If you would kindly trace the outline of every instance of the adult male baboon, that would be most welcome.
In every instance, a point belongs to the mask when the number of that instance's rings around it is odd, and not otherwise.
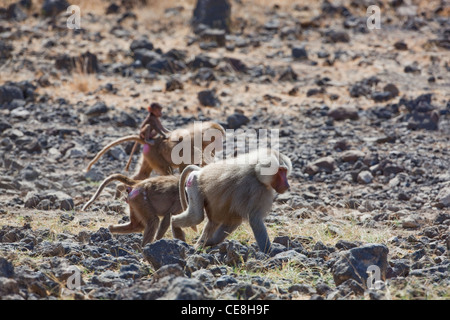
[[[289,188],[287,177],[293,169],[290,159],[286,156],[273,150],[260,150],[234,158],[210,163],[202,168],[192,165],[187,167],[182,173],[179,184],[181,201],[184,212],[172,218],[172,227],[189,227],[199,224],[204,218],[204,208],[208,219],[205,227],[197,245],[211,246],[221,242],[245,220],[249,222],[259,247],[264,252],[268,253],[271,245],[263,220],[270,212],[273,202],[274,192],[283,193]],[[189,203],[187,204],[185,189],[185,184]]]

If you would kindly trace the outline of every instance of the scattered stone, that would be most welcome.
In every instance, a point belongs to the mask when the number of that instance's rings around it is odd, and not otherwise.
[[[373,177],[370,171],[365,171],[367,170],[363,171],[362,171],[358,174],[357,179],[358,183],[364,184],[368,184],[372,182],[373,178]]]
[[[341,161],[348,162],[356,162],[356,161],[365,157],[365,153],[359,150],[347,150],[341,153]]]
[[[198,92],[197,96],[199,101],[201,105],[206,106],[214,107],[220,104],[220,100],[216,97],[215,91],[211,90],[206,90]]]
[[[448,186],[446,187],[441,189],[438,194],[437,197],[437,201],[439,206],[444,207],[450,207],[450,186]]]
[[[108,108],[104,102],[96,102],[96,103],[87,109],[84,114],[87,116],[92,117],[97,117],[104,114],[108,112],[109,109]]]
[[[99,230],[91,235],[89,241],[90,244],[96,244],[100,242],[104,242],[109,240],[112,239],[112,235],[110,231],[108,229],[104,228],[100,228]]]
[[[227,124],[229,129],[237,129],[246,124],[249,123],[250,119],[243,114],[238,112],[235,112],[235,113],[227,117]]]
[[[160,268],[165,265],[173,264],[177,264],[183,267],[186,265],[186,261],[187,253],[189,250],[189,246],[185,243],[179,240],[175,239],[162,239],[146,245],[143,249],[143,253],[144,257],[152,266],[156,271]]]
[[[182,82],[175,78],[171,77],[166,81],[166,85],[165,89],[168,93],[169,92],[177,90],[183,90],[183,86]]]
[[[8,59],[12,57],[13,46],[9,43],[3,40],[0,40],[0,60]]]
[[[341,31],[339,31],[331,30],[324,33],[324,38],[325,36],[326,41],[333,43],[337,43],[341,42],[346,43],[350,42],[350,37],[347,32]]]
[[[135,118],[130,114],[126,112],[122,111],[121,111],[118,116],[114,116],[113,119],[113,120],[117,127],[125,127],[136,128],[138,124]]]
[[[308,59],[308,55],[306,49],[303,47],[293,47],[291,53],[292,51],[292,57],[297,60],[306,60]]]
[[[14,100],[24,100],[24,96],[22,91],[19,87],[12,85],[3,85],[5,86],[0,86],[0,104],[5,104]]]
[[[201,281],[195,279],[191,279],[183,277],[176,277],[171,283],[167,290],[166,294],[160,299],[169,300],[207,300],[211,299],[206,288]]]
[[[406,218],[402,220],[402,227],[406,229],[415,229],[419,227],[420,227],[420,223],[418,222],[416,218],[412,217],[406,217]]]
[[[319,159],[307,165],[305,171],[307,174],[314,175],[321,171],[325,172],[330,173],[334,170],[335,166],[335,161],[332,157],[328,156],[328,157],[319,158]]]
[[[357,120],[359,117],[357,108],[352,106],[340,106],[333,109],[332,109],[328,112],[328,116],[335,120],[335,121],[339,121],[348,119],[353,120]]]
[[[298,78],[298,76],[290,66],[289,66],[281,72],[279,77],[278,80],[279,81],[288,81],[292,82],[297,80]]]
[[[421,72],[420,68],[416,65],[414,64],[409,65],[405,66],[404,71],[406,73],[421,73]]]
[[[187,67],[186,66],[183,62],[175,60],[171,58],[167,57],[163,57],[156,59],[153,61],[146,64],[146,68],[150,73],[161,74],[174,74],[183,70]]]
[[[226,32],[230,32],[231,22],[231,5],[230,1],[226,0],[197,0],[197,2],[193,12],[192,23],[195,32],[198,33],[200,32],[205,28],[201,26],[204,25],[210,28],[222,29],[226,31]]]
[[[152,43],[146,38],[140,38],[132,41],[132,42],[130,45],[130,49],[133,53],[137,50],[140,49],[153,50],[154,47]]]
[[[407,44],[403,41],[397,41],[394,45],[395,49],[405,51],[403,50],[408,50],[408,48]]]
[[[229,285],[236,284],[238,281],[233,277],[229,275],[222,275],[217,279],[215,283],[215,287],[219,289],[222,289]]]
[[[202,40],[209,41],[213,42],[213,45],[219,47],[225,47],[226,43],[226,30],[209,28],[207,28],[199,32],[199,34]]]
[[[12,263],[5,258],[4,257],[0,257],[0,277],[12,278],[14,275],[14,267]]]
[[[41,10],[42,15],[46,17],[55,17],[60,13],[67,10],[66,9],[71,5],[65,0],[45,0],[42,5]]]
[[[388,263],[387,265],[387,255],[389,251],[385,245],[379,244],[367,244],[362,246],[350,249],[339,253],[339,257],[332,267],[332,272],[334,281],[337,287],[349,279],[353,279],[366,288],[368,276],[368,268],[371,266],[375,266],[379,268],[380,274],[380,280],[385,281]]]

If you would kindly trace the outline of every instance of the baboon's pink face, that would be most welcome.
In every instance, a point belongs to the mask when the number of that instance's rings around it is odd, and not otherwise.
[[[287,168],[281,167],[280,167],[277,172],[273,177],[273,179],[271,185],[272,187],[276,192],[281,194],[288,190],[290,186],[289,185],[287,178]]]

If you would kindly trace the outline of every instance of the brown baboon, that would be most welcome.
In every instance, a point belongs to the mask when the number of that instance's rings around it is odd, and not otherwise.
[[[216,141],[218,135],[211,134],[214,139],[205,139],[204,137],[210,130],[214,130],[220,134],[220,139],[226,133],[222,126],[214,122],[205,122],[198,128],[193,125],[191,125],[186,128],[180,128],[170,132],[167,138],[159,137],[155,139],[155,145],[151,146],[145,143],[145,140],[136,135],[125,136],[114,141],[109,144],[100,151],[88,165],[87,170],[88,172],[96,161],[111,148],[119,144],[130,141],[134,141],[144,145],[142,159],[142,167],[133,178],[135,180],[142,180],[148,177],[151,173],[153,169],[162,175],[172,174],[172,168],[179,167],[181,172],[188,164],[197,164],[194,158],[195,151],[194,136],[198,134],[201,138],[201,147],[203,152],[207,146],[213,143],[217,146],[221,145],[223,141]],[[185,163],[175,164],[171,158],[172,150],[179,142],[185,138],[190,139],[191,153],[191,163]]]
[[[148,108],[149,113],[146,118],[141,125],[140,129],[140,133],[139,135],[141,139],[144,139],[147,144],[152,145],[155,143],[154,139],[158,134],[165,138],[166,138],[166,134],[169,131],[163,127],[159,119],[162,115],[162,106],[157,103],[152,103]],[[138,143],[139,142],[135,142],[130,155],[129,159],[125,168],[125,171],[128,171],[129,166],[131,163],[133,155],[137,147]]]
[[[119,181],[127,186],[128,196],[126,200],[129,206],[130,222],[120,225],[113,225],[109,226],[109,230],[113,233],[131,233],[144,231],[142,246],[154,240],[156,233],[156,240],[161,239],[168,229],[171,220],[171,216],[182,212],[178,187],[179,177],[171,175],[154,177],[141,181],[137,181],[129,178],[121,174],[113,174],[104,180],[92,198],[83,206],[82,211],[86,210],[96,199],[107,185],[113,181]],[[181,228],[172,227],[173,236],[178,239],[185,241],[185,234]]]
[[[208,164],[202,168],[192,165],[187,167],[182,173],[179,184],[181,201],[184,212],[172,218],[172,227],[188,227],[199,224],[204,218],[204,208],[208,219],[197,245],[211,246],[221,242],[245,220],[249,222],[259,247],[265,253],[269,252],[271,244],[263,221],[270,211],[273,202],[274,192],[283,193],[289,188],[287,177],[292,170],[291,160],[287,156],[272,150],[264,150]],[[189,201],[189,206],[186,199],[185,187]]]
[[[148,178],[153,170],[162,175],[168,175],[173,173],[173,169],[178,167],[180,172],[190,163],[181,163],[175,164],[172,158],[172,150],[176,147],[180,140],[187,139],[190,141],[190,145],[191,160],[191,164],[205,164],[203,157],[200,163],[197,162],[194,156],[196,152],[204,155],[205,150],[211,143],[217,148],[222,146],[222,138],[225,132],[222,126],[214,122],[205,122],[199,126],[191,125],[186,128],[180,128],[170,132],[167,138],[157,137],[154,145],[145,144],[145,140],[136,135],[125,136],[110,143],[100,151],[88,165],[87,170],[88,172],[96,161],[111,148],[119,144],[129,141],[134,141],[144,145],[140,161],[141,165],[132,178],[134,180],[142,180]],[[201,138],[201,143],[202,153],[196,146],[194,141],[197,136]],[[205,134],[214,137],[214,139],[205,138]],[[216,141],[217,138],[221,141]]]

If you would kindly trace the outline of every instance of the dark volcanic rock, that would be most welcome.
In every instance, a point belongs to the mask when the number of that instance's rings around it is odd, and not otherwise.
[[[204,284],[200,281],[196,279],[192,279],[183,277],[176,277],[171,283],[168,288],[167,293],[161,299],[174,300],[205,300],[210,299],[208,292]]]
[[[14,276],[14,267],[11,262],[6,259],[2,257],[0,257],[0,277],[3,277],[10,278]]]
[[[112,239],[112,235],[110,231],[108,229],[104,228],[100,228],[99,230],[91,235],[90,238],[89,242],[92,244],[96,244],[100,242],[108,241],[108,240]]]
[[[143,66],[145,66],[151,62],[156,61],[154,60],[160,59],[161,55],[158,53],[154,51],[150,50],[146,48],[134,48],[133,53],[133,57],[136,61],[140,61],[141,62]]]
[[[163,74],[173,74],[181,71],[185,69],[186,65],[182,62],[168,57],[161,57],[147,64],[146,67],[147,70],[152,73]]]
[[[397,41],[394,45],[395,49],[400,50],[407,50],[408,48],[407,44],[403,41]]]
[[[303,47],[293,47],[291,53],[292,53],[292,57],[297,60],[304,60],[308,59],[308,55],[306,49]]]
[[[246,124],[250,121],[250,119],[244,115],[240,113],[237,112],[227,117],[227,124],[229,129],[237,129]]]
[[[27,15],[26,14],[21,8],[18,3],[12,3],[6,10],[6,20],[22,21],[27,19]]]
[[[22,91],[19,87],[12,85],[3,85],[5,86],[0,86],[0,104],[5,104],[12,101],[16,99],[21,100],[25,99]]]
[[[323,171],[329,173],[330,173],[334,170],[335,166],[335,160],[331,157],[322,157],[324,158],[320,158],[313,162],[307,165],[305,169],[305,172],[311,175],[313,175],[319,172]]]
[[[211,106],[213,107],[219,105],[220,103],[219,99],[216,96],[214,91],[212,90],[206,90],[198,92],[197,96],[199,101],[201,105],[206,106]]]
[[[137,127],[138,124],[135,118],[130,114],[126,112],[122,111],[118,116],[114,116],[113,119],[115,123],[118,127],[129,127],[133,128]]]
[[[332,267],[333,278],[337,286],[349,279],[353,279],[365,286],[367,285],[368,273],[368,268],[373,265],[379,268],[380,272],[380,280],[385,280],[386,278],[388,249],[385,245],[377,244],[367,244],[360,247],[353,248],[347,251],[341,252],[339,257]]]
[[[325,32],[324,36],[326,40],[332,43],[335,43],[342,42],[346,43],[350,41],[350,37],[347,32],[341,31],[330,30],[330,31]]]
[[[0,41],[0,60],[7,59],[11,58],[12,56],[13,46],[9,43],[5,41],[1,40]]]
[[[46,17],[54,17],[58,14],[66,10],[70,5],[70,3],[65,0],[45,0],[41,8],[41,13]]]
[[[431,104],[432,94],[424,94],[414,99],[408,100],[404,98],[400,99],[399,105],[404,105],[410,113],[406,114],[399,118],[399,121],[404,121],[408,122],[408,128],[414,130],[418,129],[433,130],[438,130],[439,126],[439,121],[440,117],[439,113],[436,109],[436,107]]]
[[[171,264],[177,264],[183,267],[186,265],[186,261],[187,253],[189,250],[189,246],[185,243],[177,239],[162,239],[155,242],[146,245],[143,249],[143,254],[145,259],[152,265],[155,270],[157,270],[163,266]]]
[[[328,112],[328,116],[332,118],[337,121],[346,119],[357,120],[359,117],[357,108],[352,106],[340,106],[333,109],[332,109]]]
[[[221,29],[225,30],[228,32],[230,31],[231,23],[231,5],[230,1],[226,0],[198,0],[193,12],[192,23],[195,32],[197,30],[201,31],[203,28],[199,27],[204,24],[210,28]]]
[[[133,52],[137,51],[135,50],[142,49],[153,50],[154,47],[152,43],[146,38],[142,38],[133,40],[130,46],[130,50]]]
[[[281,81],[296,81],[298,78],[298,76],[290,66],[289,66],[281,72],[278,80]]]
[[[226,44],[226,31],[221,29],[214,29],[208,28],[206,29],[201,31],[200,34],[202,40],[209,41],[213,42],[213,45],[220,47],[224,47]]]
[[[167,92],[178,90],[182,90],[183,88],[183,83],[179,80],[173,77],[172,77],[166,81],[166,88],[165,88]]]
[[[40,208],[44,210],[57,209],[68,211],[74,209],[74,203],[73,198],[63,192],[59,191],[47,191],[42,193],[30,192],[26,195],[24,204],[26,208]]]
[[[369,96],[372,92],[372,88],[377,85],[380,81],[377,77],[373,76],[372,77],[366,78],[362,80],[357,82],[353,85],[350,87],[349,92],[351,97]]]
[[[189,67],[194,69],[205,68],[214,68],[218,65],[218,60],[216,59],[203,54],[200,54],[195,56],[193,60],[188,63]]]
[[[104,102],[97,102],[86,110],[84,114],[87,116],[94,117],[99,116],[108,112],[108,108]]]

